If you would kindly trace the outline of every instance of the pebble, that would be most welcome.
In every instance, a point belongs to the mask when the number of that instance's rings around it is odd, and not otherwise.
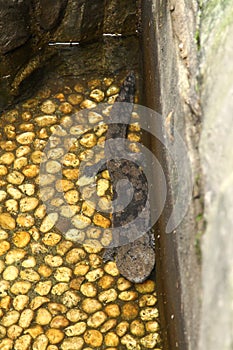
[[[84,342],[83,338],[74,336],[76,337],[70,337],[72,338],[65,339],[61,345],[61,350],[81,350],[83,347]]]
[[[21,249],[12,249],[12,250],[8,252],[5,258],[5,261],[7,265],[11,265],[23,259],[26,254],[27,254],[25,250]]]
[[[19,271],[17,267],[13,266],[7,266],[3,273],[3,278],[8,281],[12,281],[16,279],[18,277],[19,273]]]
[[[33,343],[33,345],[32,350],[46,350],[49,342],[48,338],[45,334],[42,334],[38,335],[38,336]]]
[[[83,334],[86,330],[86,323],[84,322],[77,322],[77,323],[73,325],[68,327],[64,330],[66,335],[70,337],[75,336],[77,336]]]
[[[70,114],[72,112],[73,108],[71,104],[67,102],[63,102],[59,107],[59,110],[64,114]]]
[[[140,339],[140,343],[146,348],[151,349],[155,349],[155,346],[161,341],[160,337],[158,333],[152,333]]]
[[[40,275],[35,271],[32,269],[28,268],[24,270],[21,270],[20,273],[20,277],[24,280],[26,280],[30,282],[36,282],[40,280]]]
[[[15,347],[14,350],[29,350],[30,348],[31,340],[31,336],[27,334],[28,335],[23,335],[17,339],[16,339],[15,343]]]
[[[54,278],[58,281],[63,282],[69,282],[72,275],[72,270],[70,268],[66,267],[58,267],[55,272],[54,274]]]
[[[95,312],[100,310],[102,307],[101,303],[96,299],[86,298],[82,301],[82,307],[83,311],[89,314],[95,313]]]
[[[21,146],[17,148],[16,152],[16,156],[19,158],[26,155],[31,152],[31,150],[29,146],[27,145],[25,146]]]
[[[7,174],[8,172],[7,167],[4,165],[0,165],[0,176],[3,176]]]
[[[6,338],[0,341],[0,349],[5,350],[9,350],[13,349],[13,347],[14,343],[12,339]]]
[[[7,181],[12,184],[17,185],[21,185],[24,180],[24,175],[17,171],[13,171],[7,175]]]
[[[10,243],[7,241],[1,241],[0,250],[0,256],[4,255],[10,248]],[[0,226],[4,228],[7,228],[5,224],[4,226],[1,222],[1,213],[0,215]]]
[[[40,108],[43,113],[48,114],[52,114],[54,113],[56,109],[56,105],[53,101],[49,100],[47,100],[43,102]]]
[[[98,240],[92,239],[88,239],[90,240],[85,240],[85,244],[84,242],[83,246],[86,252],[91,254],[92,253],[97,253],[101,252],[102,248],[103,248],[101,244]]]
[[[79,321],[86,320],[88,318],[87,314],[79,309],[78,309],[72,308],[74,309],[69,310],[66,315],[67,319],[72,322],[74,323]]]
[[[34,256],[30,256],[22,262],[22,266],[26,268],[33,267],[35,267],[37,262],[36,261],[35,257]]]
[[[19,186],[19,188],[24,194],[28,196],[32,196],[35,192],[35,185],[33,184],[26,183],[28,184],[23,184]],[[28,197],[27,200],[29,200]]]
[[[24,331],[24,333],[29,334],[30,334],[33,339],[34,339],[39,335],[43,333],[43,329],[40,325],[37,325],[33,326]]]
[[[142,296],[139,301],[139,305],[140,307],[149,306],[154,306],[156,304],[157,300],[156,296],[155,296],[151,294],[146,294]]]
[[[117,320],[115,319],[110,319],[106,321],[103,325],[100,330],[102,333],[106,333],[107,332],[113,328],[117,325]]]
[[[77,180],[79,175],[79,169],[64,169],[63,168],[62,173],[68,180]]]
[[[135,319],[138,315],[139,311],[138,305],[136,303],[130,302],[126,302],[122,307],[122,318],[126,320],[131,320]]]
[[[125,301],[129,301],[136,300],[138,297],[138,293],[134,291],[124,291],[120,293],[118,297],[120,298],[118,299]]]
[[[103,116],[100,114],[93,111],[90,111],[88,114],[88,119],[89,123],[94,124],[101,122],[103,120]]]
[[[145,327],[143,322],[139,320],[135,320],[131,323],[130,328],[130,332],[134,335],[138,337],[141,337],[145,335]]]
[[[110,85],[112,86],[109,86],[106,92],[106,94],[108,97],[119,93],[120,90],[118,86],[114,85]]]
[[[69,264],[74,264],[82,260],[86,257],[86,252],[81,248],[72,248],[66,255],[66,262]]]
[[[40,227],[40,231],[44,233],[48,232],[49,231],[53,228],[56,223],[58,219],[58,214],[56,213],[51,213],[49,214],[44,218]]]
[[[29,327],[31,323],[34,316],[34,314],[33,310],[29,309],[24,309],[26,310],[23,310],[20,316],[18,324],[19,324],[19,326],[25,329]]]
[[[158,310],[157,308],[153,308],[147,307],[149,308],[142,309],[140,312],[140,316],[143,321],[150,321],[155,319],[158,318],[159,315]]]
[[[87,330],[84,335],[84,339],[87,344],[94,347],[100,347],[102,345],[103,339],[103,335],[97,330]]]
[[[42,283],[42,281],[37,283],[34,290],[35,290],[35,292],[41,296],[47,295],[50,291],[52,286],[52,282],[50,281],[43,281]]]
[[[111,225],[111,221],[109,219],[102,215],[98,213],[95,213],[94,217],[93,218],[93,223],[97,226],[104,228],[109,228]]]
[[[84,109],[91,109],[96,107],[97,105],[96,103],[91,100],[87,99],[85,99],[80,105],[81,108]]]
[[[123,336],[121,340],[121,343],[126,346],[127,350],[139,350],[141,349],[135,338],[128,334],[127,334]]]
[[[19,248],[22,248],[27,246],[30,241],[31,238],[29,233],[26,231],[19,231],[13,234],[12,241],[15,246]]]
[[[78,276],[85,276],[87,273],[90,267],[89,268],[88,264],[82,262],[82,263],[77,264],[74,269],[74,274]]]
[[[20,199],[22,197],[22,193],[16,188],[12,186],[14,185],[9,184],[8,186],[7,184],[7,193],[16,200]]]
[[[79,200],[79,194],[77,190],[69,190],[71,191],[67,191],[64,196],[65,199],[68,204],[72,205],[76,204]]]
[[[100,301],[101,302],[105,304],[105,303],[109,303],[115,301],[117,298],[117,291],[116,293],[115,289],[111,288],[112,289],[109,289],[100,293],[99,294],[98,298]]]
[[[10,288],[10,283],[8,281],[0,280],[0,293],[1,297],[4,297],[8,295],[8,291]]]
[[[80,104],[83,100],[83,98],[82,94],[72,94],[68,96],[68,102],[72,104],[72,105],[76,105]]]
[[[52,320],[50,324],[51,327],[54,328],[63,328],[68,326],[69,324],[69,320],[65,317],[62,315],[57,315],[59,316],[55,316]]]
[[[117,335],[113,332],[110,332],[105,335],[104,340],[106,346],[112,346],[110,347],[114,346],[117,347],[119,344],[119,339]]]
[[[107,319],[107,315],[102,311],[98,311],[96,312],[88,318],[87,323],[88,326],[92,328],[97,328],[103,324],[106,320]]]
[[[28,296],[23,294],[18,294],[20,295],[16,295],[13,300],[13,305],[16,310],[21,311],[27,306],[29,302],[29,298]]]
[[[158,332],[160,328],[159,323],[156,321],[150,321],[146,322],[146,330],[151,333]]]
[[[22,333],[23,332],[23,328],[17,325],[13,325],[9,327],[7,331],[7,334],[9,338],[14,340],[18,338],[19,338],[19,337]]]
[[[30,164],[32,165],[28,165],[23,168],[22,173],[28,178],[32,178],[38,175],[39,173],[39,169],[38,165]]]
[[[61,180],[57,180],[56,183],[56,188],[58,192],[65,192],[72,189],[74,186],[74,185],[71,181],[63,179]]]
[[[17,136],[16,137],[17,142],[21,144],[22,145],[28,145],[32,143],[35,137],[35,133],[33,132],[27,132],[23,133]]]
[[[103,276],[104,274],[104,272],[102,268],[98,268],[93,270],[92,270],[87,273],[85,277],[86,277],[87,281],[92,282],[96,281],[97,280]]]
[[[53,232],[48,232],[50,233],[46,233],[42,239],[42,242],[46,245],[50,246],[54,246],[58,244],[60,241],[62,237],[58,234]]]
[[[14,154],[10,152],[8,152],[4,153],[2,156],[1,154],[0,160],[0,164],[9,165],[14,162],[15,158]]]
[[[38,269],[38,273],[42,276],[44,277],[48,277],[51,276],[52,272],[52,269],[45,265],[40,265]]]
[[[82,213],[87,216],[89,217],[93,216],[93,215],[95,211],[95,203],[88,201],[83,201],[82,206]]]
[[[38,297],[33,298],[30,304],[30,308],[33,310],[35,310],[39,308],[39,307],[45,303],[49,302],[50,300],[49,298],[42,296],[36,296]]]
[[[98,103],[104,100],[104,96],[105,98],[104,92],[99,89],[95,89],[91,91],[90,96],[94,101]]]
[[[108,316],[109,317],[118,318],[116,317],[120,316],[120,307],[116,304],[110,304],[106,306],[104,310],[105,310],[105,312]]]
[[[45,332],[47,333],[45,333],[48,339],[51,344],[56,344],[60,343],[63,339],[65,335],[60,329],[52,328],[49,329]]]
[[[87,217],[80,214],[78,214],[74,216],[71,221],[74,226],[79,229],[83,229],[87,227],[91,224],[91,222],[90,218]]]
[[[79,295],[74,291],[69,291],[65,292],[62,298],[62,301],[65,306],[69,308],[71,308],[77,306],[77,305],[81,299]]]
[[[36,318],[35,320],[37,324],[42,325],[48,325],[50,322],[52,318],[52,315],[51,314],[47,309],[43,308],[39,308],[37,312]]]
[[[116,334],[120,337],[124,336],[129,328],[129,323],[126,321],[122,321],[117,325],[116,330]]]
[[[56,116],[52,115],[46,115],[38,117],[37,117],[34,119],[37,124],[42,127],[49,126],[54,124],[58,121]]]
[[[5,206],[7,211],[13,214],[16,214],[18,211],[18,203],[17,201],[13,199],[10,199],[5,202]]]
[[[46,163],[46,170],[48,173],[55,174],[59,172],[60,172],[62,167],[60,162],[53,160],[51,160]]]
[[[95,297],[97,294],[97,289],[93,283],[88,282],[83,284],[82,284],[80,288],[81,293],[85,296],[90,297]]]
[[[17,158],[14,162],[14,169],[19,170],[23,167],[27,165],[28,163],[28,161],[26,157],[20,157],[22,158]]]
[[[24,227],[28,228],[34,225],[35,220],[34,219],[30,214],[19,214],[16,221],[18,225]]]
[[[62,265],[63,264],[63,260],[61,256],[57,255],[56,256],[52,255],[48,254],[50,255],[46,255],[44,259],[45,263],[52,267],[58,267]]]
[[[90,133],[88,133],[84,135],[80,140],[80,144],[84,147],[88,148],[92,148],[96,145],[97,141],[97,139],[95,135],[96,134]]]
[[[8,327],[12,325],[17,323],[19,319],[20,315],[20,313],[18,311],[14,310],[10,311],[8,311],[8,313],[2,317],[1,321],[0,321],[2,326],[3,325],[4,327]]]
[[[107,275],[105,275],[99,279],[98,284],[100,288],[104,289],[108,289],[115,283],[115,279],[111,276]]]

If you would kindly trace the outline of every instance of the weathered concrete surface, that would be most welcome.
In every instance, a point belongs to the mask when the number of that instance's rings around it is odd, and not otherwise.
[[[201,64],[202,82],[201,90],[203,111],[203,123],[200,149],[205,185],[205,217],[207,224],[207,229],[204,236],[202,249],[203,259],[202,283],[203,289],[201,321],[201,329],[199,345],[199,350],[211,349],[215,350],[220,349],[229,350],[233,349],[233,238],[232,230],[233,222],[233,200],[232,196],[233,180],[233,78],[233,43],[232,39],[233,33],[233,6],[232,1],[215,1],[204,1],[201,24],[201,48],[202,60]]]
[[[184,140],[190,159],[194,182],[193,196],[190,203],[186,204],[187,213],[181,224],[170,234],[165,233],[167,220],[170,214],[171,202],[175,203],[177,187],[175,164],[169,158],[163,163],[165,172],[167,172],[171,191],[168,197],[168,202],[159,227],[160,233],[158,253],[158,273],[160,273],[160,288],[164,298],[164,322],[167,328],[168,339],[165,345],[166,349],[197,350],[200,313],[200,297],[201,293],[200,280],[200,265],[196,245],[201,222],[197,224],[196,219],[202,213],[200,188],[197,183],[200,177],[200,168],[198,152],[200,121],[200,108],[196,86],[197,82],[198,62],[197,45],[195,39],[198,6],[197,2],[192,0],[162,1],[152,0],[145,3],[142,10],[143,14],[142,28],[143,32],[144,72],[146,97],[145,99],[146,105],[161,113],[164,120],[164,129],[172,140],[174,127]]]

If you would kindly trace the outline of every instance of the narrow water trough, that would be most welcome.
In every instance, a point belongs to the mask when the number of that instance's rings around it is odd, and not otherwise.
[[[45,100],[52,100],[51,107],[59,110],[55,117],[64,120],[64,128],[71,122],[69,106],[83,117],[79,107],[74,101],[77,92],[82,101],[78,104],[94,99],[87,99],[95,89],[101,91],[112,101],[127,73],[134,70],[137,80],[136,102],[154,111],[160,116],[164,111],[161,93],[161,65],[157,42],[155,26],[155,15],[152,1],[121,2],[110,1],[108,5],[101,0],[94,5],[92,1],[73,1],[67,0],[66,8],[63,1],[60,17],[61,24],[47,33],[47,40],[43,43],[41,52],[37,51],[36,44],[26,42],[25,50],[20,46],[19,54],[12,52],[6,53],[2,59],[3,65],[2,95],[0,100],[2,112],[1,126],[6,130],[8,124],[13,125],[16,138],[23,130],[31,135],[34,153],[44,151],[38,140],[35,147],[34,131],[37,139],[46,140],[53,128],[56,143],[56,131],[51,124],[45,125],[38,118],[43,108],[48,113]],[[69,286],[77,297],[77,301],[72,301],[69,288],[61,291],[55,288],[51,300],[43,301],[49,304],[48,315],[51,319],[50,325],[42,323],[44,308],[38,317],[37,307],[32,311],[33,316],[44,328],[48,343],[54,344],[54,349],[69,349],[69,336],[74,333],[77,349],[83,349],[87,345],[100,349],[132,349],[139,350],[154,349],[159,350],[188,349],[190,329],[193,324],[192,318],[186,311],[189,299],[183,298],[182,293],[186,293],[188,287],[183,277],[182,260],[179,255],[180,249],[187,249],[188,241],[182,245],[176,235],[179,230],[166,234],[166,226],[173,208],[172,177],[169,173],[171,166],[164,144],[147,132],[142,137],[144,145],[151,150],[161,164],[167,185],[166,203],[159,219],[154,226],[155,237],[156,267],[144,285],[136,284],[123,287],[122,292],[129,289],[129,298],[114,302],[117,297],[106,301],[102,298],[95,312],[100,312],[104,324],[106,316],[113,322],[113,327],[106,325],[106,330],[95,325],[90,316],[85,326],[88,310],[81,298],[83,314],[78,318],[70,312],[68,320],[63,318],[65,330],[55,333],[59,340],[54,340],[51,329],[57,329],[55,315],[59,314],[59,310],[54,311],[52,303],[55,295],[62,300],[59,305],[69,308],[69,297],[71,308],[78,309],[79,295],[86,300],[98,299],[100,294],[112,286],[111,291],[116,287],[121,290],[120,282],[127,284],[126,280],[119,280],[116,270],[101,265],[98,250],[82,249],[78,253],[89,257],[89,261],[82,264],[90,266],[90,271],[100,270],[101,277],[90,276],[84,283],[87,289],[80,287],[85,277],[81,272],[76,274],[74,279],[60,277],[56,273],[55,282]],[[0,222],[2,239],[11,247],[25,250],[30,255],[30,248],[36,255],[41,248],[41,255],[45,254],[42,245],[46,246],[46,254],[66,257],[64,269],[71,273],[72,253],[66,258],[75,241],[69,244],[69,236],[65,242],[54,228],[54,239],[62,240],[60,246],[50,242],[46,229],[42,231],[46,238],[39,234],[37,229],[44,219],[43,213],[44,209],[40,206],[32,225],[23,223],[18,218],[17,207],[23,208],[20,197],[13,197],[14,202],[2,202]],[[48,270],[59,267],[49,263],[44,264],[43,258],[38,258],[39,268],[35,264],[36,274],[29,279],[19,269],[19,275],[24,277],[28,284],[39,283],[40,278],[45,279],[49,276],[45,266],[49,265]],[[146,294],[151,301],[156,296],[158,300],[159,317],[136,319],[139,312],[138,304],[151,310],[150,301],[146,301]],[[8,307],[3,308],[1,326],[8,332],[2,339],[3,344],[9,344],[9,350],[17,337],[11,336],[6,322]],[[23,166],[30,167],[33,157],[28,153],[31,158],[27,164],[27,152],[23,158],[26,163],[14,168],[19,172],[23,171],[27,183],[37,188],[38,183],[23,170]],[[153,176],[154,197],[150,200],[156,205],[163,201],[159,186],[162,180]],[[4,131],[1,141],[2,152],[19,153],[8,147],[16,141]],[[31,247],[17,243],[16,232],[28,231]],[[155,122],[158,134],[162,135],[167,126],[167,119],[163,117]],[[9,184],[3,182],[8,178],[7,169],[3,176],[2,196],[6,190],[6,201],[10,199]],[[69,225],[69,214],[64,214],[60,228],[66,232]],[[25,340],[32,344],[37,338],[30,329]],[[141,133],[131,128],[131,139],[136,141],[140,139]],[[2,252],[3,272],[7,258],[8,249]],[[75,333],[74,323],[81,320],[79,326],[86,328]],[[16,294],[10,280],[9,300]],[[4,214],[13,222],[10,228],[5,222]],[[35,126],[29,117],[30,113],[37,117]],[[106,94],[111,85],[116,89],[115,93]],[[99,180],[106,184],[109,180],[106,174]],[[119,329],[119,324],[126,327],[125,336]],[[29,298],[35,299],[33,291],[28,291]],[[18,59],[21,63],[7,64]],[[27,53],[28,61],[21,58]],[[158,334],[157,340],[150,335]],[[123,310],[123,316],[116,311]],[[76,339],[84,337],[85,342]],[[29,51],[33,46],[33,56]],[[17,336],[23,339],[24,333]],[[77,203],[71,201],[74,208]],[[13,230],[13,239],[9,234]],[[156,285],[156,294],[152,286]],[[91,209],[86,206],[86,213]],[[109,305],[114,305],[112,311]],[[160,329],[155,326],[156,321]],[[75,264],[79,261],[74,258]],[[191,297],[190,308],[193,302]],[[25,142],[26,147],[31,147]],[[100,278],[101,282],[95,283]]]

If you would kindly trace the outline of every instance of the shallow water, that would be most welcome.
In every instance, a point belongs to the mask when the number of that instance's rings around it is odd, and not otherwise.
[[[105,39],[104,43],[95,43],[87,46],[63,49],[53,48],[55,55],[40,72],[40,78],[35,83],[30,97],[1,115],[0,168],[1,179],[0,200],[0,237],[1,241],[0,254],[0,270],[1,274],[0,289],[1,296],[0,345],[10,349],[46,349],[50,350],[81,349],[161,349],[159,315],[157,306],[156,283],[152,278],[141,284],[133,284],[120,275],[115,262],[103,263],[102,258],[102,247],[107,246],[112,238],[107,230],[111,223],[111,215],[107,210],[111,205],[111,187],[108,171],[103,171],[96,179],[96,183],[88,183],[87,179],[80,177],[80,163],[94,163],[101,157],[106,129],[103,119],[108,117],[109,110],[102,114],[93,113],[95,106],[104,102],[110,107],[116,98],[121,83],[128,71],[133,69],[140,81],[137,37]],[[128,137],[135,145],[141,137],[138,117],[134,113]],[[99,145],[100,154],[92,150]],[[96,201],[91,200],[94,192]],[[102,211],[96,209],[97,203]],[[98,121],[98,128],[93,126]],[[88,123],[88,129],[83,128]]]

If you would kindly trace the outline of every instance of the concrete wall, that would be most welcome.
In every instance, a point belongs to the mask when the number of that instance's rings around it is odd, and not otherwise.
[[[232,197],[233,181],[233,39],[233,1],[203,1],[200,35],[201,53],[201,95],[203,110],[203,119],[200,152],[204,175],[205,203],[205,219],[207,223],[207,229],[203,238],[202,252],[203,256],[202,283],[203,289],[201,323],[201,329],[199,345],[199,350],[214,349],[233,350],[233,235],[232,231],[233,221],[233,201]]]

